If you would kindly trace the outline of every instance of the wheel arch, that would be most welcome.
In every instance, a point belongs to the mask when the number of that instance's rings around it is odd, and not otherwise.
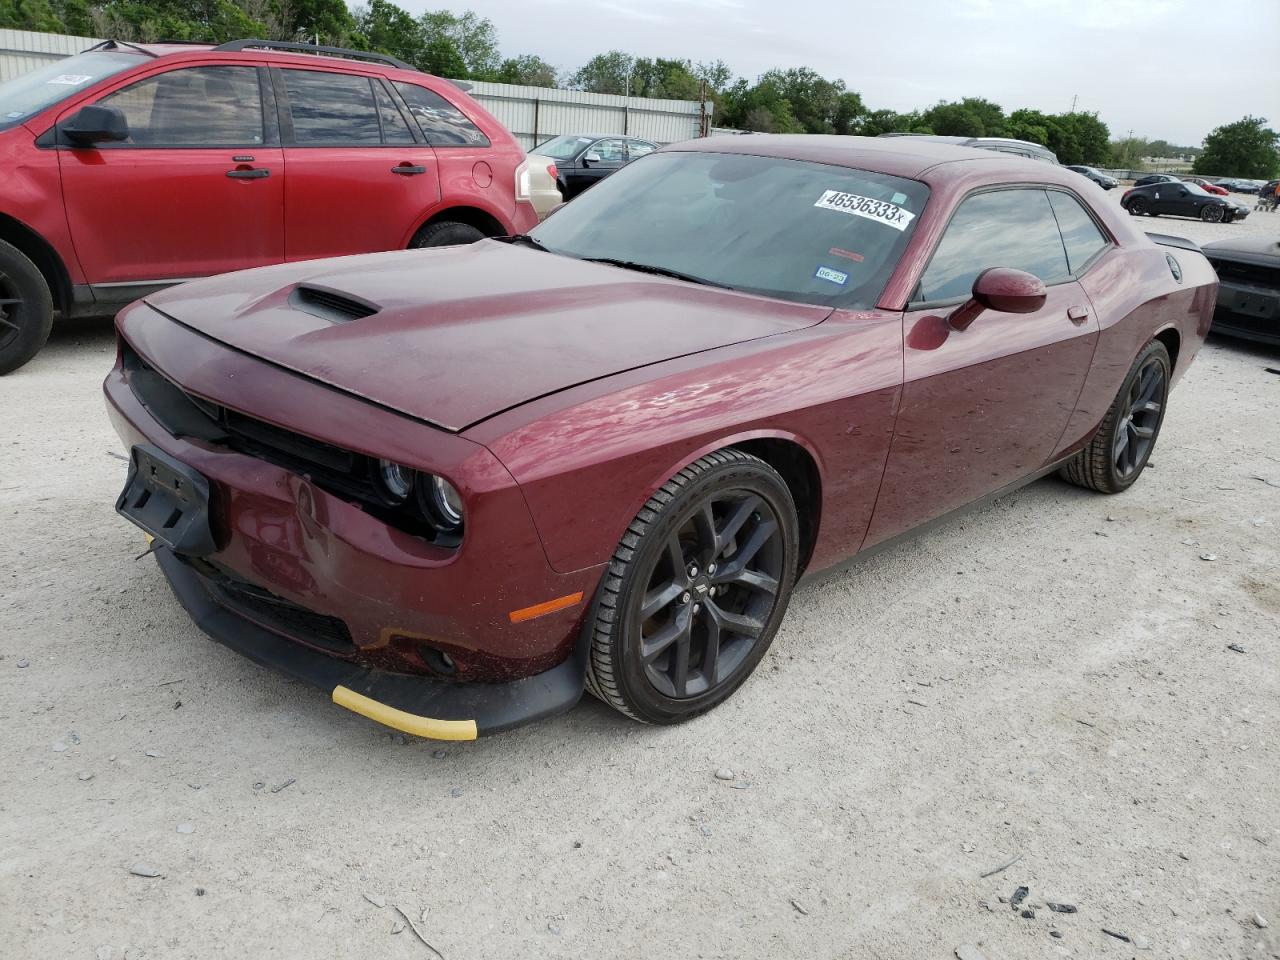
[[[501,236],[511,232],[494,213],[479,207],[465,205],[449,206],[435,211],[415,225],[405,242],[406,247],[426,227],[442,222],[455,222],[467,224],[479,230],[487,237]]]
[[[1181,340],[1181,335],[1176,327],[1170,326],[1157,332],[1152,339],[1160,341],[1165,346],[1170,358],[1170,367],[1171,373],[1176,371]]]
[[[72,298],[70,275],[62,259],[53,247],[42,236],[22,222],[6,214],[0,213],[0,239],[17,248],[33,262],[48,284],[55,309],[64,312],[68,309]]]
[[[722,437],[707,442],[665,468],[661,473],[650,476],[627,513],[623,528],[617,532],[614,542],[620,539],[628,524],[659,488],[679,472],[706,455],[728,448],[735,448],[757,457],[770,465],[782,476],[796,504],[800,538],[800,555],[798,559],[797,576],[804,571],[812,555],[819,532],[822,514],[822,498],[824,472],[821,458],[813,444],[797,434],[777,429],[760,429]]]

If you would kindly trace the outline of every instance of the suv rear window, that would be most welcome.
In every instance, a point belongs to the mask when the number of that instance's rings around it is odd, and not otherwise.
[[[428,142],[432,147],[466,146],[489,146],[490,142],[485,134],[455,106],[443,97],[433,91],[409,82],[396,82],[395,86],[405,100]]]

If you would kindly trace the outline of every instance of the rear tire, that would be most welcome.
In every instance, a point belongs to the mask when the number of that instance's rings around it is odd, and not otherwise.
[[[1136,216],[1142,216],[1147,214],[1148,210],[1148,203],[1142,196],[1131,199],[1126,208],[1131,215]]]
[[[1102,424],[1088,445],[1059,470],[1060,477],[1072,484],[1108,494],[1119,493],[1131,487],[1145,468],[1159,435],[1168,398],[1171,368],[1169,354],[1161,341],[1153,340],[1142,351],[1134,362]]]
[[[485,238],[485,233],[472,225],[454,221],[440,221],[428,225],[419,230],[410,243],[410,248],[421,248],[470,244]]]
[[[46,343],[52,328],[53,307],[51,293],[43,276],[31,260],[14,246],[0,240],[0,376],[16,370],[32,359]]]
[[[796,575],[798,555],[798,523],[793,498],[781,476],[762,460],[731,447],[708,455],[686,467],[655,492],[630,525],[614,553],[598,592],[586,680],[587,691],[636,720],[658,724],[676,724],[708,711],[731,695],[750,675],[770,645],[787,608]]]

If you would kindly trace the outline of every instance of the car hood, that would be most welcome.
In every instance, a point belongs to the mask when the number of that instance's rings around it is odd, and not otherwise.
[[[1202,250],[1206,255],[1220,259],[1228,259],[1273,266],[1280,265],[1280,241],[1259,237],[1254,238],[1239,238],[1216,241],[1202,245]]]
[[[499,242],[481,242],[470,246],[369,255],[256,269],[181,285],[146,298],[152,308],[212,339],[341,390],[452,431],[460,431],[499,412],[568,387],[662,361],[818,324],[832,312],[828,307],[792,304],[640,273]]]

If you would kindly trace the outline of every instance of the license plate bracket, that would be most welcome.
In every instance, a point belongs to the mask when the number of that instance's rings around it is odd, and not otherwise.
[[[210,487],[208,480],[197,471],[150,444],[139,444],[132,448],[128,475],[125,486],[116,503],[116,511],[176,553],[188,556],[206,556],[216,551],[209,520]]]

